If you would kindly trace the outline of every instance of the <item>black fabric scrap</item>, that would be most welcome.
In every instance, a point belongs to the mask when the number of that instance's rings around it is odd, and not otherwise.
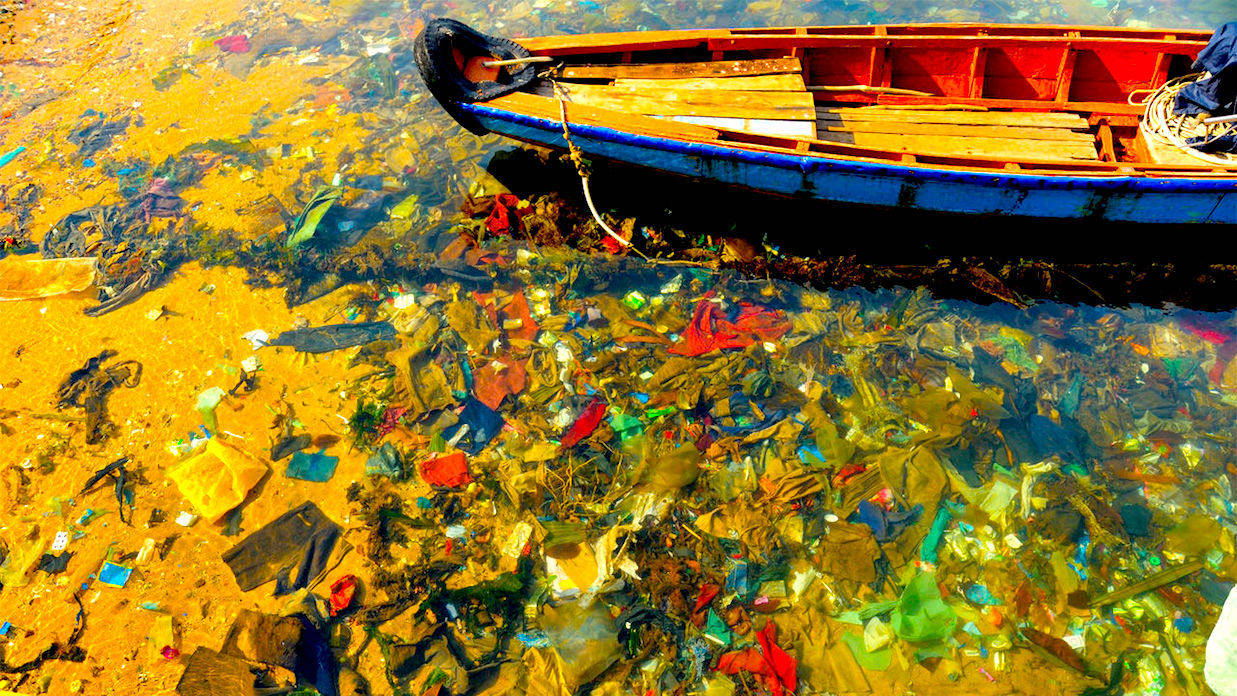
[[[387,322],[358,322],[360,323],[332,325],[287,331],[269,341],[269,346],[289,346],[300,352],[317,353],[324,353],[365,344],[381,340],[395,339],[396,331],[393,325]]]
[[[181,696],[255,696],[254,679],[248,664],[241,658],[221,654],[207,648],[199,647],[187,659],[186,669],[177,684],[176,691]]]
[[[220,654],[242,658],[250,662],[281,667],[295,673],[298,686],[312,686],[321,696],[338,696],[337,665],[325,635],[303,614],[284,617],[264,614],[250,610],[242,610],[230,628]]]
[[[132,519],[126,520],[124,515],[125,505],[124,493],[127,480],[127,472],[124,466],[130,459],[126,456],[110,463],[93,474],[83,487],[78,496],[86,494],[92,487],[106,476],[110,476],[114,482],[114,490],[119,506],[120,520],[131,524]]]
[[[251,534],[223,554],[222,558],[232,571],[242,591],[249,591],[272,580],[276,580],[275,595],[280,596],[306,587],[324,571],[341,533],[341,528],[325,516],[313,502],[306,502]]]
[[[57,574],[65,571],[73,552],[65,551],[58,555],[45,553],[41,558],[38,569],[51,574]]]
[[[272,461],[276,462],[291,455],[296,452],[304,449],[312,443],[312,437],[306,433],[298,436],[286,437],[276,442],[272,447],[270,453],[270,457]]]

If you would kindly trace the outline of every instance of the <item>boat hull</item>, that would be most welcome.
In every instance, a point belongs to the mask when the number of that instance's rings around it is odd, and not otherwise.
[[[897,166],[891,164],[757,151],[631,133],[585,124],[570,124],[571,140],[588,156],[777,195],[941,212],[1051,219],[1084,219],[1107,222],[1180,224],[1185,223],[1234,224],[1237,220],[1237,183],[1231,179],[1197,178],[1051,176]],[[567,150],[561,123],[477,103],[459,105],[489,131],[525,142],[555,149]]]

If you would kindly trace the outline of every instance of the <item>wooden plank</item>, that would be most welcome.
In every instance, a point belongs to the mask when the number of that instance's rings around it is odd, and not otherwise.
[[[561,79],[615,79],[624,78],[647,79],[667,79],[752,76],[786,74],[799,74],[803,70],[798,58],[766,59],[651,64],[566,66],[562,70]]]
[[[982,97],[986,66],[988,54],[990,49],[978,47],[974,49],[971,67],[971,74],[967,96],[972,97]]]
[[[633,90],[664,89],[742,90],[755,91],[793,91],[804,92],[806,88],[802,75],[796,74],[701,78],[677,78],[655,79],[621,78],[614,80],[614,86]]]
[[[851,121],[844,119],[822,119],[817,121],[817,126],[820,131],[841,132],[857,132],[920,135],[933,135],[957,137],[978,137],[1044,140],[1090,144],[1094,142],[1091,134],[1068,129],[991,125],[945,124],[931,124],[891,121]]]
[[[1161,143],[1151,138],[1147,138],[1145,133],[1140,129],[1137,136],[1137,141],[1145,150],[1149,162],[1158,165],[1192,165],[1197,166],[1207,164],[1204,160],[1194,156],[1188,152],[1167,143]],[[1237,170],[1237,162],[1229,167]]]
[[[922,109],[897,109],[878,107],[834,108],[817,108],[817,119],[865,121],[982,125],[995,125],[1025,127],[1049,127],[1084,130],[1089,127],[1086,119],[1077,114],[1052,112],[1014,112]]]
[[[742,118],[758,118],[784,120],[815,120],[815,108],[811,95],[806,93],[715,90],[630,90],[609,86],[587,85],[564,85],[568,98],[572,102],[631,114],[660,115],[714,116]]]
[[[569,124],[577,123],[604,127],[637,134],[673,138],[689,141],[715,141],[720,137],[717,130],[705,127],[631,114],[620,114],[579,104],[568,104],[566,108]],[[484,106],[559,122],[561,117],[560,104],[553,96],[541,96],[520,92],[515,92],[487,101]]]
[[[1058,74],[1057,86],[1055,92],[1055,100],[1059,102],[1065,102],[1069,100],[1069,95],[1071,90],[1074,68],[1076,64],[1079,53],[1071,44],[1067,44],[1062,59]]]
[[[782,137],[795,139],[806,138],[810,139],[817,138],[816,122],[800,120],[746,119],[736,118],[697,116],[666,116],[654,118],[666,118],[679,122],[712,127],[725,130],[777,137]]]
[[[819,140],[837,142],[894,152],[924,155],[1000,157],[1015,160],[1097,160],[1096,150],[1093,145],[1075,144],[1058,141],[975,137],[946,137],[935,135],[910,135],[875,133],[854,133],[822,132],[817,134]]]
[[[999,170],[1011,161],[1019,162],[1023,171],[1034,172],[1042,170],[1054,174],[1067,173],[1106,176],[1129,176],[1128,169],[1133,169],[1136,175],[1168,176],[1186,173],[1192,176],[1227,180],[1234,177],[1234,170],[1218,171],[1215,166],[1202,163],[1195,165],[1142,163],[1136,162],[1106,163],[1095,160],[1063,160],[1057,157],[1042,161],[1032,157],[956,156],[917,156],[917,163],[958,171]],[[721,135],[716,129],[668,120],[635,115],[618,115],[613,112],[571,103],[567,109],[570,123],[593,125],[644,135],[675,138],[690,142],[716,143]],[[559,121],[559,104],[555,98],[516,92],[489,100],[484,106],[555,122]],[[811,155],[853,161],[900,161],[903,151],[894,152],[844,143],[814,139],[805,141],[811,144]],[[795,153],[789,140],[786,146],[746,143],[726,143],[732,148],[762,152]]]

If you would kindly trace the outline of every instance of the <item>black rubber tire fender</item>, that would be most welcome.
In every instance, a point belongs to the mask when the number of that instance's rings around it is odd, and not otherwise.
[[[465,77],[456,63],[453,48],[458,48],[467,55],[492,55],[501,60],[526,58],[531,55],[525,48],[508,39],[485,35],[456,20],[437,18],[428,23],[414,41],[414,58],[422,77],[431,93],[449,114],[470,131],[480,135],[488,132],[476,119],[458,107],[460,103],[483,102],[518,90],[536,78],[536,67],[530,63],[500,72],[498,81],[486,80],[474,82]]]

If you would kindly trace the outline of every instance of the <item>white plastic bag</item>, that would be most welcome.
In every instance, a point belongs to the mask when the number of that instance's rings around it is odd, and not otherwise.
[[[1216,696],[1237,696],[1237,585],[1230,592],[1217,622],[1207,642],[1204,675],[1207,685],[1215,692]]]

